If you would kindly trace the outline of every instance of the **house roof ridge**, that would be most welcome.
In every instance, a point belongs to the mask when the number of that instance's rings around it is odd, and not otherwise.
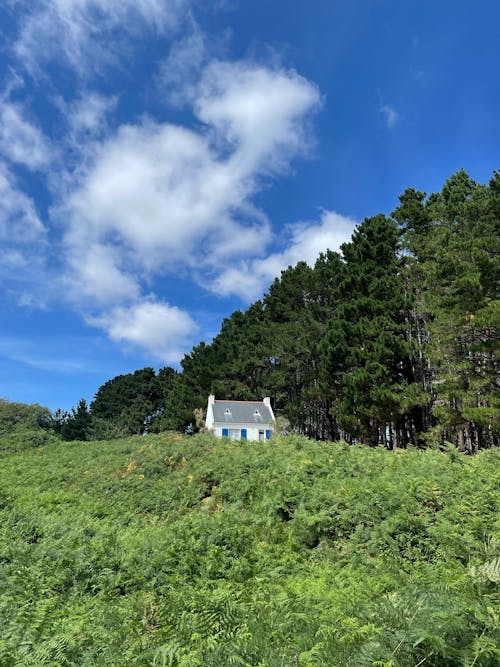
[[[255,403],[262,404],[264,400],[247,400],[249,401],[242,400],[222,399],[215,399],[215,402],[222,403],[222,402],[239,403]]]

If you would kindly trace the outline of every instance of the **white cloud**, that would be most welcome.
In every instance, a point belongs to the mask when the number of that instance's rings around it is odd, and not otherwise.
[[[207,67],[201,78],[194,106],[195,112],[202,124],[195,130],[145,119],[139,124],[122,126],[106,141],[92,143],[92,156],[80,179],[69,194],[61,192],[62,202],[54,215],[65,230],[63,241],[67,263],[66,278],[73,303],[87,313],[88,321],[106,330],[111,339],[140,345],[164,360],[177,360],[194,325],[188,315],[174,306],[140,298],[150,279],[161,275],[189,272],[191,277],[217,273],[230,260],[257,257],[265,252],[272,237],[271,228],[266,216],[253,205],[252,198],[262,186],[261,179],[286,168],[292,157],[307,150],[307,125],[310,114],[319,106],[320,98],[317,88],[294,72],[268,69],[246,63],[217,63]]]
[[[78,305],[84,306],[103,307],[111,305],[121,301],[130,301],[138,298],[140,294],[140,287],[134,276],[119,267],[119,250],[110,244],[102,244],[90,242],[89,245],[83,245],[73,249],[74,251],[69,257],[69,263],[71,272],[66,278],[66,285],[69,290],[69,298]]]
[[[22,25],[15,47],[16,56],[33,72],[41,73],[40,63],[57,58],[59,63],[70,66],[83,75],[87,74],[89,69],[99,69],[102,63],[118,61],[116,54],[116,43],[137,32],[139,27],[146,27],[160,34],[175,27],[182,18],[187,5],[187,0],[25,0],[18,3],[18,11],[22,17]]]
[[[0,164],[0,241],[4,243],[24,243],[43,242],[46,234],[45,228],[39,217],[32,199],[27,196],[17,188],[14,178],[5,165]]]
[[[282,270],[294,265],[300,261],[304,261],[313,266],[320,253],[328,249],[334,251],[339,250],[341,244],[349,241],[356,223],[351,219],[330,211],[325,211],[319,224],[299,223],[285,228],[284,233],[290,234],[290,239],[283,252],[273,253],[264,258],[258,258],[251,261],[242,261],[235,266],[222,272],[212,283],[212,290],[221,295],[237,295],[248,301],[259,298],[275,277],[279,276]]]
[[[97,151],[92,166],[59,212],[61,219],[70,221],[65,241],[72,272],[84,295],[112,300],[115,285],[117,299],[139,282],[138,276],[150,272],[163,274],[193,267],[216,267],[227,257],[256,256],[262,253],[271,239],[270,225],[264,215],[252,206],[251,198],[260,187],[259,177],[284,167],[293,155],[304,149],[306,120],[319,102],[319,94],[316,88],[293,72],[274,71],[239,63],[232,65],[218,63],[210,67],[203,79],[196,109],[205,126],[196,131],[169,124],[160,124],[146,120],[142,124],[122,126],[114,137],[103,143]],[[222,133],[229,130],[232,146],[222,145]],[[108,275],[107,284],[93,276]],[[128,279],[128,289],[122,286]]]
[[[108,118],[117,106],[117,98],[86,91],[76,82],[77,97],[70,102],[55,98],[65,119],[64,130],[54,143],[59,150],[55,161],[47,141],[39,129],[25,118],[17,105],[3,103],[0,108],[11,128],[0,135],[0,146],[9,158],[34,169],[45,168],[49,191],[53,198],[51,221],[61,238],[60,256],[64,257],[63,278],[64,294],[90,323],[103,329],[113,341],[136,345],[167,361],[177,360],[189,345],[196,325],[186,312],[147,294],[152,280],[159,276],[188,273],[210,289],[208,276],[218,275],[227,265],[246,257],[250,263],[265,254],[273,236],[270,222],[252,201],[269,177],[289,169],[291,159],[310,150],[309,118],[321,103],[318,88],[292,70],[265,67],[248,62],[208,62],[213,49],[186,11],[192,0],[31,0],[20,0],[20,31],[14,48],[18,58],[34,75],[45,76],[49,60],[73,69],[82,77],[102,72],[107,64],[118,64],[123,55],[132,51],[132,40],[150,30],[161,34],[188,25],[188,34],[174,43],[158,77],[167,101],[190,102],[195,119],[192,129],[145,118],[110,132]],[[28,216],[30,202],[19,199],[17,206]]]
[[[383,115],[385,119],[388,128],[392,129],[399,123],[400,119],[400,115],[395,108],[389,105],[383,105],[380,109],[380,111]]]
[[[224,225],[228,209],[237,205],[240,198],[245,196],[247,188],[238,182],[238,175],[231,171],[225,161],[218,161],[203,136],[173,125],[162,125],[148,122],[140,126],[123,126],[113,139],[103,145],[81,188],[76,191],[68,202],[73,229],[85,229],[89,236],[99,238],[116,235],[125,246],[132,250],[137,261],[146,266],[162,263],[189,264],[191,254],[209,233],[217,234],[220,227]]]
[[[140,346],[159,359],[165,362],[173,362],[178,361],[182,354],[193,342],[192,337],[197,331],[197,326],[188,314],[180,309],[167,303],[148,300],[128,307],[117,306],[104,315],[96,318],[89,318],[90,323],[105,329],[111,339],[116,342],[125,343]]]
[[[332,211],[325,211],[319,224],[303,223],[294,224],[290,228],[292,240],[288,247],[281,255],[287,266],[302,260],[307,262],[310,266],[314,264],[319,254],[327,249],[337,251],[343,243],[350,241],[356,222],[352,219]]]
[[[319,107],[320,97],[318,89],[294,71],[276,70],[242,63],[214,62],[206,68],[200,84],[200,93],[195,103],[195,111],[201,120],[214,128],[219,142],[236,148],[231,165],[241,170],[254,170],[275,171],[286,167],[291,156],[307,149],[309,136],[306,131],[308,114]]]
[[[31,169],[40,169],[48,165],[51,159],[51,149],[48,142],[39,128],[34,124],[24,118],[21,107],[4,100],[0,100],[0,152],[11,161],[22,164]]]

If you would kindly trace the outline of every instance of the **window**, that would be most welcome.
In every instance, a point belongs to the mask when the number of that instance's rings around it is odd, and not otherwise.
[[[259,441],[261,441],[265,440],[265,431],[263,430],[259,430]]]
[[[228,437],[233,440],[239,440],[240,438],[240,429],[233,429],[229,428],[228,431]]]

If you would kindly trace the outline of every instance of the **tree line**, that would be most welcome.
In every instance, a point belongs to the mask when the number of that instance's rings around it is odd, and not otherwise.
[[[205,405],[209,393],[236,401],[270,395],[282,428],[320,440],[338,440],[397,448],[413,445],[424,447],[449,441],[468,453],[500,444],[500,379],[498,357],[500,317],[498,294],[500,266],[500,172],[494,172],[489,184],[477,184],[463,169],[448,179],[440,192],[429,195],[409,187],[399,198],[399,204],[390,217],[382,214],[364,219],[338,253],[328,250],[319,256],[313,268],[302,262],[281,272],[264,296],[244,311],[238,310],[223,321],[220,332],[211,343],[200,342],[182,360],[180,373],[166,366],[156,374],[152,367],[114,378],[101,387],[89,407],[83,399],[71,413],[56,413],[53,420],[64,438],[103,438],[163,430],[196,430],[201,422],[193,414]]]

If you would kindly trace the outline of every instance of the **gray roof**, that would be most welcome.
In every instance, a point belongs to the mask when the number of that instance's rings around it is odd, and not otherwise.
[[[271,424],[273,421],[272,415],[268,407],[263,402],[255,401],[234,401],[216,400],[213,405],[214,422],[239,423]]]

